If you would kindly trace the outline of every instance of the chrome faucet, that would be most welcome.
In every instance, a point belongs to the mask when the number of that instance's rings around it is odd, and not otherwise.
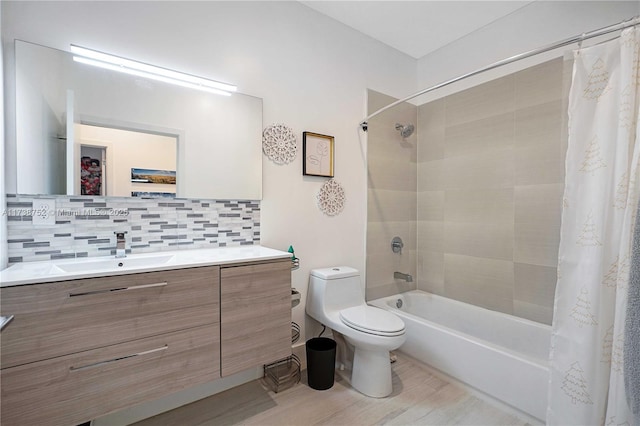
[[[392,238],[391,246],[393,253],[397,253],[401,254],[404,244],[401,238],[397,236]]]
[[[119,232],[117,231],[113,233],[116,235],[117,244],[116,245],[116,253],[115,257],[118,258],[122,258],[126,257],[126,250],[125,245],[126,241],[125,239],[125,235],[128,231],[121,231]]]
[[[402,279],[406,281],[407,282],[413,282],[413,279],[412,275],[399,272],[395,271],[397,272],[394,272],[394,279]]]

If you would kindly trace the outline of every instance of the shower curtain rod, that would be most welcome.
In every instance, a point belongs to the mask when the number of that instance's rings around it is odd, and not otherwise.
[[[407,97],[396,101],[386,106],[367,116],[364,120],[360,122],[359,126],[366,132],[368,127],[368,120],[393,107],[416,97],[446,86],[459,81],[499,67],[505,65],[562,47],[576,43],[580,43],[585,40],[607,34],[640,24],[640,15],[624,21],[589,32],[584,33],[552,44],[516,55],[491,64],[487,66],[435,85],[422,90]]]

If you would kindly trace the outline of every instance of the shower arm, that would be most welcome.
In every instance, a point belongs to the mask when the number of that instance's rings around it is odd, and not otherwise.
[[[496,62],[484,67],[443,82],[422,90],[407,97],[396,101],[380,109],[369,115],[359,123],[360,128],[366,132],[368,128],[368,120],[389,109],[395,106],[419,96],[449,85],[459,81],[514,62],[576,43],[582,43],[582,41],[617,31],[640,24],[640,15],[624,21],[589,32],[583,33],[561,41],[516,55]]]

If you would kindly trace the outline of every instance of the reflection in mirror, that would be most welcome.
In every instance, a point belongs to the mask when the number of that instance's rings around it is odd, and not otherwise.
[[[82,195],[121,196],[159,196],[176,197],[177,136],[168,136],[81,124],[75,126],[75,151],[80,160],[74,180],[80,186],[73,191]]]
[[[134,196],[138,194],[217,199],[260,199],[262,170],[261,136],[262,128],[262,99],[238,93],[228,97],[215,95],[94,67],[74,62],[70,53],[16,40],[16,194],[53,194]],[[131,182],[131,169],[148,169],[164,172],[175,171],[176,183]]]

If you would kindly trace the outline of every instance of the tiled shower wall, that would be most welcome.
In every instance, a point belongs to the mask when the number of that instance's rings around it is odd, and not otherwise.
[[[8,248],[9,264],[42,260],[115,255],[116,245],[114,232],[126,231],[126,253],[139,253],[183,249],[208,248],[260,244],[260,202],[247,200],[213,200],[109,197],[38,196],[9,194],[7,198]],[[34,199],[55,199],[55,225],[40,225],[34,223]]]
[[[545,323],[551,323],[555,288],[564,175],[564,159],[566,148],[566,102],[570,78],[570,67],[559,58],[420,106],[418,110],[418,218],[418,288],[476,305]]]
[[[416,145],[417,137],[415,133],[404,140],[395,128],[396,123],[416,125],[417,107],[407,102],[382,113],[369,121],[367,144],[368,182],[368,204],[366,260],[366,296],[368,301],[416,288]],[[371,113],[395,101],[392,97],[370,90],[368,90],[368,112]],[[401,253],[392,253],[391,244],[393,236],[398,236],[405,242]],[[413,275],[414,281],[410,282],[394,279],[393,275],[395,271]]]

